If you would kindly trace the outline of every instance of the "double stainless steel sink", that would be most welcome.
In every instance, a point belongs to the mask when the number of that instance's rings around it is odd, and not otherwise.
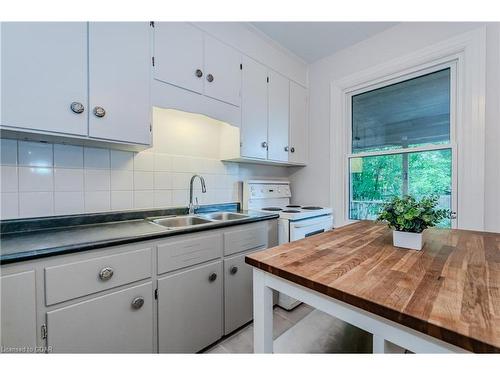
[[[250,217],[249,215],[231,212],[214,212],[210,213],[193,215],[170,216],[146,218],[156,224],[164,227],[168,229],[181,229],[196,226],[214,224],[218,222],[224,221],[241,220]]]

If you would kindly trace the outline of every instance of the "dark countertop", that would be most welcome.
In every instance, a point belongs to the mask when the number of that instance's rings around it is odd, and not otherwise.
[[[217,211],[226,211],[245,213],[251,217],[244,219],[212,222],[208,225],[201,225],[178,229],[168,229],[144,219],[148,217],[187,214],[187,208],[180,208],[161,210],[145,210],[130,212],[89,215],[76,215],[61,217],[11,220],[1,222],[2,232],[0,239],[0,264],[5,264],[70,253],[79,252],[118,245],[214,229],[278,218],[277,214],[241,211],[238,204],[202,206],[198,213],[203,213]]]

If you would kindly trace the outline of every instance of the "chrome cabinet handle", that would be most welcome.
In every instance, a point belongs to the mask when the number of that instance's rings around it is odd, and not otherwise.
[[[97,106],[95,108],[94,106],[93,112],[95,116],[101,118],[105,116],[106,112],[104,108]]]
[[[289,150],[289,146],[285,146],[284,149],[285,152],[288,152]]]
[[[236,266],[234,266],[230,268],[230,274],[233,275],[237,273],[238,271],[238,267]]]
[[[79,114],[84,112],[84,106],[82,103],[78,102],[72,102],[70,106],[71,109],[73,113]]]
[[[264,148],[266,148],[267,150],[268,144],[268,143],[264,141],[264,142],[261,143],[261,147]]]
[[[104,267],[106,268],[101,269],[99,273],[99,277],[102,281],[106,281],[110,279],[113,276],[114,272],[113,268],[109,267]]]
[[[209,82],[213,82],[214,80],[214,76],[212,74],[208,74],[207,77],[207,81]]]
[[[210,282],[214,282],[217,278],[217,274],[215,273],[211,273],[213,274],[210,274],[208,279],[209,279]]]
[[[140,309],[144,304],[144,298],[142,297],[137,297],[133,299],[131,305],[133,309]]]
[[[295,152],[295,148],[293,147],[291,147],[290,150],[291,153],[294,153]]]
[[[204,75],[203,74],[202,70],[198,69],[195,71],[195,73],[196,77],[200,78]]]

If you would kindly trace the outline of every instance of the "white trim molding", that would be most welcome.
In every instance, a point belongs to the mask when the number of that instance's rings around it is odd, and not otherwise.
[[[330,141],[331,147],[331,164],[330,195],[335,214],[335,222],[337,226],[349,224],[346,201],[348,195],[346,191],[347,179],[345,164],[346,156],[349,152],[345,141],[349,130],[346,125],[349,93],[360,88],[386,82],[441,64],[452,61],[456,62],[457,87],[456,120],[456,160],[457,227],[461,229],[484,230],[485,136],[486,44],[486,28],[482,27],[416,51],[412,53],[342,78],[331,83]]]

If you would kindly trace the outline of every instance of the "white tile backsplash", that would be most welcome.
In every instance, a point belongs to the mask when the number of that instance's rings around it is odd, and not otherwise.
[[[57,191],[54,193],[54,197],[55,215],[63,215],[76,214],[80,213],[84,211],[84,191]]]
[[[29,167],[19,167],[18,174],[19,172],[19,192],[52,192],[54,189],[53,172],[53,168]]]
[[[2,139],[1,182],[2,208],[0,207],[1,219],[99,212],[144,208],[162,208],[172,206],[186,206],[188,202],[190,177],[195,173],[202,175],[206,180],[207,193],[202,195],[199,181],[195,181],[195,194],[200,204],[205,204],[235,202],[240,200],[239,167],[238,163],[225,163],[215,159],[174,155],[147,151],[140,152],[122,151],[99,148],[37,142],[31,142]]]
[[[125,170],[132,171],[134,168],[134,152],[115,150],[110,150],[110,155],[111,169],[120,170]]]
[[[153,171],[154,169],[154,153],[150,152],[142,151],[144,152],[136,153],[136,154],[134,158],[134,170],[137,171]]]
[[[84,164],[83,147],[81,146],[64,145],[58,144],[54,144],[54,166],[61,168],[83,168]]]
[[[110,170],[92,169],[86,169],[84,178],[85,182],[85,191],[99,191],[110,190]]]
[[[1,192],[18,192],[18,168],[15,166],[0,166]]]
[[[85,212],[89,213],[94,212],[101,212],[110,211],[111,207],[110,198],[110,191],[86,191],[84,198]]]
[[[19,217],[19,193],[6,193],[2,192],[1,195],[0,210],[0,214],[2,219],[13,219]]]
[[[129,170],[111,170],[111,190],[117,191],[118,190],[124,191],[125,190],[134,190],[134,172]]]
[[[84,190],[84,170],[82,169],[54,168],[54,190],[61,192],[80,192]]]
[[[88,169],[110,169],[110,149],[95,148],[85,147],[84,150],[84,167]]]
[[[18,144],[18,164],[24,166],[53,167],[53,144],[37,142],[19,141]]]
[[[151,170],[151,172],[147,171],[134,171],[134,190],[153,190],[154,186],[154,174]]]
[[[149,208],[155,207],[154,206],[154,194],[152,190],[135,190],[134,193],[134,207],[138,209]]]
[[[126,210],[134,208],[134,193],[131,189],[130,191],[111,191],[111,210]]]
[[[12,165],[17,166],[17,155],[18,151],[17,140],[5,139],[1,139],[0,148],[1,153],[0,156],[0,165]]]
[[[54,214],[54,192],[20,192],[19,195],[19,217],[30,217],[53,216]]]

